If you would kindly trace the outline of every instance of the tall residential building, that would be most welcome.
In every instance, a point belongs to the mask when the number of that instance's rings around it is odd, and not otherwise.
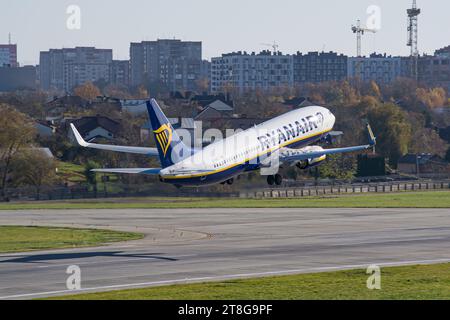
[[[347,61],[348,57],[342,54],[338,55],[337,53],[331,52],[327,53],[311,52],[305,55],[299,52],[293,56],[294,79],[294,83],[313,83],[331,81],[336,81],[344,79],[347,77]]]
[[[418,65],[419,71],[418,69],[419,82],[434,87],[441,87],[445,88],[450,93],[450,46],[436,51],[434,56],[425,55],[419,58]]]
[[[17,56],[17,45],[15,44],[0,44],[0,67],[18,67]]]
[[[41,87],[45,90],[54,89],[69,92],[75,87],[89,81],[94,82],[100,80],[109,81],[110,64],[112,63],[112,49],[97,49],[93,47],[78,47],[74,48],[54,49],[40,53],[40,79]]]
[[[202,42],[190,42],[178,40],[166,40],[160,39],[156,41],[146,41],[139,43],[131,43],[130,49],[131,79],[131,85],[136,86],[144,84],[154,87],[158,91],[170,91],[195,90],[197,81],[201,75],[202,53]]]
[[[200,72],[201,78],[207,79],[210,80],[211,72],[211,62],[207,60],[203,60],[201,64],[201,68]]]
[[[395,57],[378,54],[373,54],[368,57],[348,57],[348,77],[351,78],[357,77],[362,81],[367,82],[374,81],[380,84],[388,84],[400,77],[404,76],[403,73],[404,67],[402,67],[405,60],[400,57]]]
[[[207,91],[211,91],[211,62],[207,60],[203,60],[201,66],[200,76],[200,80],[198,90]]]
[[[130,82],[130,61],[128,60],[113,60],[110,66],[110,69],[109,80],[111,84],[118,86],[128,87]]]
[[[211,91],[214,93],[221,92],[225,87],[230,86],[237,89],[241,92],[260,89],[265,91],[285,86],[292,87],[294,82],[293,71],[293,57],[289,55],[284,55],[280,52],[272,54],[270,51],[263,51],[258,54],[242,52],[224,54],[220,57],[212,58],[211,65]]]
[[[19,90],[35,90],[37,86],[37,74],[35,66],[26,66],[22,67],[16,67],[12,68],[8,67],[0,67],[0,92],[5,92]]]
[[[439,49],[435,51],[435,56],[443,57],[444,58],[450,58],[450,44],[449,46]]]

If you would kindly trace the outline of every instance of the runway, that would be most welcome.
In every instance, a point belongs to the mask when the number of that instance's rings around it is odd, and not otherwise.
[[[67,266],[78,265],[81,269],[81,292],[89,292],[181,283],[297,273],[328,271],[352,268],[365,268],[373,263],[382,266],[427,263],[450,262],[450,209],[267,209],[168,209],[72,210],[0,211],[0,225],[35,225],[81,227],[143,232],[147,235],[143,240],[114,244],[102,247],[0,255],[0,299],[25,299],[72,293],[66,289]]]

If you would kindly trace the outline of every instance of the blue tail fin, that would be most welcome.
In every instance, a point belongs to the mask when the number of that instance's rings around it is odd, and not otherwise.
[[[172,126],[170,122],[164,114],[155,99],[152,99],[147,102],[147,107],[151,124],[153,131],[159,154],[161,164],[163,168],[169,167],[192,155],[192,150],[184,144]]]

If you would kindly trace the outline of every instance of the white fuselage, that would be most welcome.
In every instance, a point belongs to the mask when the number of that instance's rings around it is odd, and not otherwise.
[[[245,171],[251,171],[259,168],[264,157],[270,156],[270,154],[285,147],[303,147],[316,141],[332,130],[335,123],[335,116],[326,108],[314,106],[299,109],[289,112],[259,125],[212,144],[188,158],[170,167],[163,169],[160,174],[162,178],[173,183],[177,181],[189,184],[189,179],[199,180],[195,183],[204,181],[211,183],[226,180]],[[192,172],[183,176],[178,173],[184,170]],[[177,171],[176,175],[170,173]],[[199,173],[194,173],[197,169]]]

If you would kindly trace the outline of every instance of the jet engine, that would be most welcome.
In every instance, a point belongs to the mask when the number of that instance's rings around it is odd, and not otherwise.
[[[296,165],[299,169],[304,170],[320,165],[322,162],[326,160],[327,156],[323,154],[323,156],[304,160],[297,162]],[[318,146],[310,146],[303,149],[301,150],[306,153],[309,152],[318,152],[323,151],[323,148]]]
[[[325,155],[321,157],[304,160],[298,162],[296,165],[299,169],[304,170],[312,168],[319,165],[324,161],[326,160],[326,155]]]

